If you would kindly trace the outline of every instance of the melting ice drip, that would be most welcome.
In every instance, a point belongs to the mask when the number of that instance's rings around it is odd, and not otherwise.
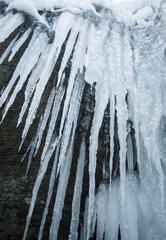
[[[81,194],[85,162],[88,161],[89,171],[89,192],[85,204],[84,221],[81,228],[80,239],[87,240],[96,232],[96,239],[123,239],[130,240],[165,239],[166,233],[166,190],[165,186],[166,154],[166,71],[165,65],[166,57],[165,43],[166,39],[166,5],[165,1],[138,1],[125,1],[118,3],[107,0],[103,1],[69,1],[49,1],[45,4],[41,1],[25,0],[6,1],[0,1],[1,6],[0,27],[1,31],[0,42],[4,41],[18,27],[22,28],[9,45],[0,60],[1,64],[8,55],[10,62],[28,38],[29,43],[18,64],[10,81],[0,96],[0,107],[4,106],[2,121],[22,87],[26,82],[25,99],[18,120],[19,126],[27,109],[29,109],[22,135],[21,147],[34,120],[43,93],[55,66],[60,58],[60,66],[55,78],[53,87],[50,93],[44,113],[41,117],[37,130],[27,150],[29,154],[27,172],[28,172],[32,159],[38,153],[44,131],[48,127],[45,142],[42,153],[39,170],[34,187],[23,239],[26,239],[28,229],[39,189],[51,158],[55,154],[47,198],[39,232],[38,239],[41,239],[53,191],[55,178],[59,178],[50,231],[50,239],[57,239],[71,167],[78,123],[83,95],[86,86],[94,86],[88,90],[95,91],[95,100],[93,112],[93,120],[82,124],[81,142],[79,152],[72,206],[72,211],[69,240],[77,239],[78,233]],[[106,157],[102,162],[103,166],[103,178],[108,180],[101,183],[96,194],[96,182],[95,177],[97,164],[98,140],[104,119],[107,123],[104,134]],[[70,66],[70,73],[67,77],[66,66]]]

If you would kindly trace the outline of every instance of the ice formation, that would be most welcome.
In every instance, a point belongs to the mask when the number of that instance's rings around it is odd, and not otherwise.
[[[38,239],[41,239],[53,191],[55,179],[59,179],[50,229],[50,240],[58,239],[58,231],[62,215],[66,191],[68,184],[72,161],[74,157],[78,128],[83,128],[80,135],[81,140],[77,145],[78,158],[72,206],[70,233],[68,239],[72,240],[76,239],[87,240],[96,235],[96,239],[115,240],[119,239],[130,240],[148,240],[165,239],[166,233],[166,187],[165,183],[166,163],[166,48],[166,1],[152,0],[131,1],[89,0],[48,0],[0,0],[1,9],[0,22],[0,43],[6,40],[15,29],[22,28],[13,39],[0,59],[0,64],[8,57],[9,62],[28,39],[28,45],[17,66],[10,81],[0,96],[0,107],[3,107],[2,122],[22,87],[26,84],[25,93],[25,99],[18,120],[18,125],[22,122],[25,114],[26,120],[22,135],[21,147],[35,118],[45,88],[50,79],[56,64],[60,61],[59,67],[54,77],[53,85],[44,112],[39,121],[38,127],[25,155],[29,154],[28,159],[27,174],[33,157],[37,154],[40,147],[44,131],[48,130],[42,152],[39,170],[33,190],[32,199],[27,218],[23,239],[26,239],[38,192],[51,158],[55,155],[51,173],[47,199],[39,232]],[[85,202],[83,223],[80,219],[81,197],[84,174],[84,168],[87,163],[89,170],[89,193]],[[80,123],[80,115],[84,94],[87,89],[95,92],[94,108],[89,109],[88,103],[84,102],[88,117]],[[98,159],[100,132],[103,128],[104,159]],[[98,160],[102,166],[102,179],[98,187],[96,183],[96,173],[98,166]],[[88,123],[89,113],[92,117]]]

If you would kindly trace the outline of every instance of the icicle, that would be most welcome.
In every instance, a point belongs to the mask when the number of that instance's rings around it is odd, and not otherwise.
[[[88,214],[89,198],[87,197],[85,201],[84,216],[83,221],[83,225],[81,229],[81,240],[86,240],[87,232],[88,230],[87,229],[88,225],[87,227]]]
[[[103,50],[104,46],[103,44],[108,31],[108,26],[103,24],[100,27],[96,28],[95,24],[92,24],[91,27],[90,36],[90,40],[88,46],[88,50],[87,50],[85,66],[86,68],[85,77],[85,81],[91,84],[94,82],[100,82],[103,76],[104,67],[105,67],[103,63],[104,61],[104,57]]]
[[[55,87],[52,88],[48,101],[47,102],[47,103],[44,114],[42,120],[42,121],[39,127],[38,133],[37,144],[35,153],[37,153],[41,143],[42,138],[47,122],[50,115],[51,110],[53,103],[53,102],[55,98]]]
[[[84,84],[83,77],[82,75],[78,73],[76,77],[75,84],[71,98],[70,104],[68,112],[67,117],[64,128],[62,138],[62,142],[60,152],[58,167],[57,171],[57,175],[58,173],[62,164],[67,148],[70,138],[72,127],[74,121],[77,121],[80,105],[83,92]]]
[[[129,131],[127,138],[127,157],[128,169],[129,171],[133,171],[134,169],[134,165],[133,152],[133,148],[131,134]]]
[[[72,206],[72,217],[70,227],[70,231],[69,240],[77,240],[77,238],[78,232],[77,234],[79,221],[80,208],[80,204],[82,189],[82,185],[84,169],[85,159],[85,139],[83,139],[81,144],[79,157],[78,160],[77,171],[76,175],[76,179],[75,183],[74,192]]]
[[[110,158],[109,162],[110,170],[110,183],[112,179],[111,177],[112,175],[113,164],[114,148],[114,129],[115,113],[115,96],[112,92],[111,94],[110,101]]]
[[[0,59],[0,64],[4,61],[11,51],[12,48],[18,37],[18,33],[16,36],[11,42],[3,54]]]
[[[89,201],[88,216],[88,220],[87,224],[88,228],[86,239],[89,239],[90,235],[90,229],[92,221],[92,217],[94,212],[94,206],[95,182],[96,162],[96,158],[98,145],[98,141],[99,131],[103,120],[104,112],[108,103],[109,97],[109,88],[108,73],[106,72],[101,76],[103,79],[103,81],[98,82],[96,86],[96,91],[95,100],[96,100],[94,112],[94,116],[91,131],[90,139],[89,158]],[[100,58],[103,58],[103,52],[100,52],[100,51],[102,47],[102,44],[106,44],[103,40],[107,39],[108,30],[108,26],[104,26],[104,22],[101,27],[100,34],[98,30],[96,34],[96,39],[100,48],[100,49],[96,50],[99,55],[101,54]],[[103,60],[101,68],[104,69],[106,65],[106,64],[105,60],[104,62]],[[108,46],[103,45],[103,48]]]
[[[138,195],[137,196],[138,190],[138,177],[133,173],[128,173],[127,178],[127,214],[127,218],[129,233],[128,239],[131,240],[136,240],[140,239],[138,237],[138,207],[137,203]]]
[[[121,222],[120,215],[120,182],[119,178],[113,178],[110,186],[108,186],[108,208],[106,208],[106,212],[105,229],[105,240],[117,240],[119,236],[120,226],[120,220]]]
[[[57,147],[55,156],[53,165],[51,175],[49,184],[49,188],[47,196],[47,198],[44,210],[42,219],[39,232],[38,236],[38,240],[41,240],[42,239],[42,235],[46,219],[48,212],[48,210],[52,195],[53,191],[53,190],[55,179],[56,168],[58,159],[59,151],[59,144]]]
[[[60,174],[58,186],[55,203],[54,206],[52,221],[50,229],[50,234],[49,239],[52,240],[56,240],[57,238],[58,233],[59,225],[62,215],[62,211],[64,204],[64,202],[66,191],[67,186],[70,173],[71,164],[72,160],[73,152],[73,143],[76,125],[73,129],[71,139],[66,156],[66,160],[62,167],[61,173]]]
[[[30,27],[17,41],[14,45],[11,50],[12,52],[9,58],[9,61],[11,61],[15,55],[19,50],[20,48],[28,38],[30,34],[32,31],[32,30]]]
[[[8,36],[24,22],[24,18],[22,14],[21,13],[17,13],[14,15],[9,14],[9,16],[7,16],[7,25],[6,22],[6,18],[4,18],[0,19],[0,26],[3,26],[0,29],[1,29],[0,42],[0,43],[4,41]]]
[[[58,115],[61,105],[62,100],[64,96],[65,90],[62,86],[63,85],[61,85],[58,90],[58,92],[57,92],[55,97],[53,106],[52,111],[51,119],[49,124],[49,128],[48,129],[46,138],[45,143],[42,154],[41,159],[43,159],[46,153],[51,140],[52,136],[54,132],[57,119]],[[36,150],[38,149],[38,145],[37,144]],[[36,155],[36,152],[35,153]]]
[[[86,239],[89,239],[90,235],[90,230],[92,218],[94,210],[94,202],[95,186],[95,182],[96,162],[96,157],[98,145],[98,141],[99,131],[103,120],[104,112],[106,108],[108,101],[108,88],[107,84],[102,84],[102,88],[99,82],[96,87],[96,102],[94,112],[94,116],[91,131],[90,140],[89,159],[89,201],[88,220],[88,224],[87,222],[88,230]]]
[[[96,198],[97,215],[97,240],[103,240],[104,233],[105,229],[106,213],[106,211],[108,211],[107,207],[108,207],[108,196],[107,190],[105,184],[103,184],[99,186],[99,189]]]
[[[35,135],[34,140],[32,140],[30,153],[28,159],[28,163],[26,172],[26,176],[27,176],[31,163],[34,153],[37,143],[40,146],[42,136],[45,129],[45,127],[47,123],[47,121],[49,117],[51,109],[55,94],[55,88],[53,88],[50,94],[47,104],[44,114],[39,123],[38,130],[37,128],[36,137]],[[20,146],[21,148],[21,145]]]
[[[43,134],[44,131],[50,114],[51,110],[51,109],[55,95],[55,87],[52,88],[54,89],[52,89],[49,97],[47,103],[44,114],[40,119],[37,131],[36,133],[34,146],[35,154],[33,155],[36,155],[40,146]],[[19,149],[20,150],[24,142],[25,138],[23,138],[20,144]],[[34,154],[34,151],[33,152]]]
[[[112,45],[114,48],[114,56],[115,56],[113,65],[115,68],[112,81],[114,88],[117,103],[116,104],[117,115],[118,131],[118,135],[120,147],[120,151],[119,155],[120,159],[120,172],[121,192],[120,190],[121,198],[121,231],[123,236],[127,239],[128,232],[127,230],[126,215],[125,211],[126,201],[126,136],[127,138],[126,126],[128,117],[127,106],[125,103],[126,93],[127,95],[126,86],[126,85],[124,77],[124,57],[125,51],[124,47],[123,36],[119,34],[119,30],[120,29],[116,28],[112,31]]]

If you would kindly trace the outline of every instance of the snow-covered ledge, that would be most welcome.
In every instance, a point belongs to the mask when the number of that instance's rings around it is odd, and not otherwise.
[[[161,0],[154,0],[150,1],[144,0],[136,1],[138,0],[113,0],[115,1],[107,0],[102,1],[98,0],[70,0],[72,1],[64,0],[51,0],[47,1],[41,0],[1,0],[1,2],[5,2],[8,6],[7,11],[14,9],[25,12],[26,14],[30,15],[35,18],[39,21],[47,25],[46,21],[41,17],[38,11],[43,10],[49,10],[53,12],[60,11],[67,11],[71,12],[75,14],[85,15],[85,13],[99,20],[101,18],[102,10],[107,10],[111,11],[117,21],[125,23],[128,26],[133,26],[136,24],[146,26],[147,22],[151,21],[160,5]]]

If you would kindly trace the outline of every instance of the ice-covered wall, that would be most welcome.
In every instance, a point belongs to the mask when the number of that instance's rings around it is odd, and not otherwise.
[[[96,232],[96,239],[122,239],[131,240],[164,239],[166,234],[165,226],[166,218],[165,166],[166,162],[165,146],[166,110],[166,71],[165,67],[166,61],[165,41],[166,37],[165,19],[166,5],[165,1],[111,1],[107,0],[103,1],[52,1],[16,0],[12,1],[0,1],[1,8],[0,23],[0,42],[4,42],[12,32],[19,28],[20,29],[0,59],[1,64],[7,57],[10,62],[24,43],[29,39],[29,43],[18,64],[8,85],[1,91],[0,106],[4,108],[1,121],[5,121],[5,117],[20,91],[25,84],[25,100],[22,106],[18,120],[19,126],[26,114],[26,120],[22,135],[21,148],[28,133],[29,129],[35,118],[45,87],[52,77],[52,72],[59,61],[58,70],[54,76],[53,87],[50,93],[44,112],[41,116],[36,132],[27,150],[28,159],[27,174],[33,158],[37,153],[40,147],[44,131],[47,131],[45,142],[42,152],[39,170],[34,187],[23,239],[26,239],[31,218],[40,186],[46,172],[50,159],[54,157],[47,198],[39,232],[38,239],[42,239],[42,234],[52,195],[55,179],[59,179],[50,229],[50,239],[58,239],[58,231],[62,213],[72,162],[75,152],[78,127],[83,127],[79,147],[78,159],[73,198],[69,239],[77,239],[78,233],[78,226],[81,226],[80,240],[88,239]],[[82,99],[85,92],[85,82],[92,86],[95,92],[95,102],[93,111],[93,119],[88,123],[80,121]],[[105,147],[105,157],[101,162],[103,170],[103,180],[97,190],[96,183],[96,175],[99,145],[99,138],[104,121],[103,140]],[[85,163],[89,166],[89,193],[86,199],[83,224],[79,218],[84,170]],[[70,69],[70,73],[66,73],[66,66]]]

